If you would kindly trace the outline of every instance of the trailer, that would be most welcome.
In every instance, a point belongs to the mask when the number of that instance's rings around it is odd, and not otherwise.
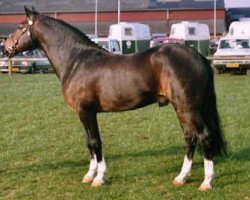
[[[197,22],[183,21],[184,22],[174,24],[171,26],[170,37],[172,38],[176,38],[184,40],[184,44],[188,46],[192,47],[202,54],[202,55],[207,56],[209,55],[209,47],[210,35],[208,25]]]
[[[110,25],[109,34],[108,38],[111,40],[115,40],[119,41],[120,47],[122,54],[126,54],[138,52],[142,51],[148,48],[149,48],[151,38],[150,29],[148,25],[139,23],[135,23],[121,22],[122,23]]]
[[[250,21],[235,21],[230,24],[228,33],[226,37],[235,37],[233,38],[240,37],[246,37],[250,38]]]

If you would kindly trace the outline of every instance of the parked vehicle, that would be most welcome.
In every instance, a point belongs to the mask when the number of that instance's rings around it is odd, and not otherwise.
[[[120,22],[122,23],[110,25],[109,34],[108,38],[111,40],[115,40],[119,41],[120,46],[122,54],[126,54],[138,52],[142,51],[148,48],[149,48],[151,38],[150,29],[148,25],[138,23],[134,23]]]
[[[161,38],[169,36],[166,34],[168,33],[152,33],[151,36],[151,40],[153,40],[157,38]]]
[[[34,50],[32,51],[28,51],[19,54],[13,58],[10,59],[6,58],[1,58],[0,61],[0,71],[3,72],[9,72],[10,68],[12,72],[25,73],[46,73],[51,69],[50,63],[43,53],[43,52],[38,50]],[[10,66],[10,60],[11,62],[11,69]]]
[[[1,42],[1,39],[0,41],[0,58],[3,58],[4,57],[3,52],[3,46]]]
[[[122,54],[118,40],[106,38],[100,37],[102,38],[92,38],[91,40],[93,41],[101,47],[105,49],[110,52],[117,54]]]
[[[150,46],[151,47],[157,46],[170,43],[172,44],[176,44],[176,43],[180,44],[184,44],[184,40],[182,39],[167,37],[158,37],[156,38],[152,40],[151,39]]]
[[[209,44],[210,36],[209,29],[207,24],[203,24],[196,22],[182,21],[184,22],[173,24],[171,27],[170,37],[184,40],[185,45],[195,48],[196,50],[205,56],[209,56]]]
[[[244,21],[240,22],[234,22],[230,25],[228,34],[224,37],[220,39],[219,44],[213,58],[213,65],[216,73],[220,74],[226,71],[232,71],[237,72],[246,73],[250,76],[250,22],[248,21]]]
[[[214,38],[210,40],[209,43],[209,47],[210,55],[214,55],[214,54],[216,51],[219,43],[219,39],[215,38]]]

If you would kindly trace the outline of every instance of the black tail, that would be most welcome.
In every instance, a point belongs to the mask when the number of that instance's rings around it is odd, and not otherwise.
[[[199,138],[201,146],[204,152],[206,158],[211,159],[215,156],[220,155],[226,155],[226,145],[220,125],[220,120],[216,104],[216,98],[214,86],[214,81],[212,68],[210,67],[210,63],[204,57],[204,62],[207,67],[208,77],[208,81],[202,107],[202,116],[205,124],[206,130],[206,131],[205,135],[204,135]]]

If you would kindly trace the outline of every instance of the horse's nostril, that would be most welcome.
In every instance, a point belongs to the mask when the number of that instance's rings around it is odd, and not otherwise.
[[[10,53],[14,50],[12,48],[8,48],[7,51],[9,53]]]

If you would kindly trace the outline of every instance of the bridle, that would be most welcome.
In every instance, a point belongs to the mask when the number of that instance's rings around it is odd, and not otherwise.
[[[16,49],[20,39],[21,39],[21,37],[26,33],[29,37],[30,35],[29,25],[25,25],[24,27],[18,27],[19,29],[23,29],[20,31],[22,31],[18,38],[17,39],[13,37],[13,34],[10,34],[9,38],[12,40],[13,44],[12,46],[7,49],[8,54],[12,54]]]

